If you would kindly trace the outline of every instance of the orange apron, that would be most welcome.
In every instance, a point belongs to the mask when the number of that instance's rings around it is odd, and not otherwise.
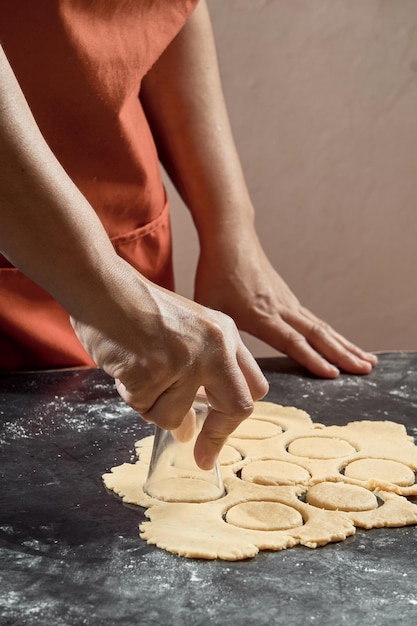
[[[47,0],[2,0],[0,8],[0,40],[41,131],[60,163],[96,211],[118,253],[149,279],[173,290],[171,239],[168,203],[162,183],[158,157],[151,133],[138,96],[142,78],[182,27],[198,0]],[[0,369],[43,369],[94,364],[77,339],[64,309],[41,288],[12,266],[0,254]]]

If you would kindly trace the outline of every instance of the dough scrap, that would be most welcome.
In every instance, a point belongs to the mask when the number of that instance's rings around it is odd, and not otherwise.
[[[148,520],[140,525],[140,536],[150,544],[182,556],[193,558],[237,560],[252,558],[261,550],[283,550],[299,544],[314,548],[336,541],[342,541],[356,532],[356,528],[397,527],[417,523],[417,506],[405,496],[417,496],[417,447],[402,425],[387,421],[354,421],[344,426],[330,426],[314,423],[305,411],[268,402],[256,402],[254,413],[230,437],[219,458],[226,494],[219,499],[205,502],[166,502],[149,496],[144,490],[154,437],[148,437],[136,443],[138,461],[117,466],[102,476],[106,487],[120,496],[124,502],[145,507]]]

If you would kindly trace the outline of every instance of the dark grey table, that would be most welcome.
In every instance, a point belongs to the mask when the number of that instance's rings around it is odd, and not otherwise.
[[[234,563],[187,560],[147,545],[138,538],[137,524],[144,519],[142,510],[124,506],[115,497],[105,492],[100,475],[116,464],[132,460],[134,440],[152,433],[152,428],[144,423],[119,399],[109,378],[98,370],[76,370],[0,376],[0,443],[2,487],[0,497],[0,626],[42,624],[71,625],[248,625],[368,625],[417,624],[417,527],[363,531],[341,543],[329,545],[314,551],[302,546],[278,553],[261,553],[252,560]],[[286,359],[260,359],[260,363],[272,385],[268,399],[308,410],[314,420],[329,424],[340,424],[359,419],[390,419],[405,424],[410,434],[417,435],[417,353],[389,353],[381,355],[377,369],[367,377],[342,376],[336,381],[317,380]]]

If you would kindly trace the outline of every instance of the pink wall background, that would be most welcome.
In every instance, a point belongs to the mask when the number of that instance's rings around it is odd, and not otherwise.
[[[417,350],[417,18],[417,1],[409,0],[208,0],[216,36],[224,89],[235,136],[257,215],[258,233],[271,260],[304,305],[367,350]],[[198,248],[194,230],[186,210],[171,189],[177,290],[192,298],[193,271]],[[246,340],[256,357],[275,353],[257,340]]]

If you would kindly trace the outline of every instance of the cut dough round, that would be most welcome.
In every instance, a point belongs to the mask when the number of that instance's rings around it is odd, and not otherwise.
[[[310,477],[309,472],[301,466],[283,461],[273,460],[259,460],[251,463],[243,467],[241,473],[242,480],[262,485],[289,485],[302,484],[308,481]]]
[[[148,495],[159,500],[169,502],[177,502],[198,503],[207,502],[218,499],[224,495],[224,491],[220,489],[217,485],[208,482],[204,480],[193,478],[175,477],[161,480],[152,484],[151,490],[147,489]]]
[[[359,459],[348,464],[345,468],[344,472],[345,476],[351,478],[363,481],[372,480],[379,480],[389,482],[401,486],[406,486],[413,485],[415,481],[415,474],[408,466],[396,461],[381,459]]]
[[[240,423],[233,433],[229,437],[235,438],[257,440],[270,438],[282,433],[282,428],[276,424],[266,421],[258,419],[251,419],[249,418]]]
[[[336,483],[324,482],[312,486],[307,492],[306,497],[307,503],[316,507],[328,510],[351,511],[364,511],[376,509],[379,505],[376,496],[370,491],[362,487],[346,484],[339,482]]]
[[[313,459],[332,459],[347,456],[355,453],[356,451],[354,447],[346,441],[341,439],[328,437],[302,437],[291,442],[288,447],[288,452],[293,455]]]
[[[303,519],[300,513],[292,507],[279,503],[271,501],[252,501],[238,504],[229,509],[226,515],[226,521],[230,524],[242,528],[253,530],[275,531],[293,528],[303,525]]]
[[[223,447],[220,452],[218,459],[221,466],[231,465],[234,463],[236,463],[242,459],[241,455],[236,449],[231,446],[226,444]]]

